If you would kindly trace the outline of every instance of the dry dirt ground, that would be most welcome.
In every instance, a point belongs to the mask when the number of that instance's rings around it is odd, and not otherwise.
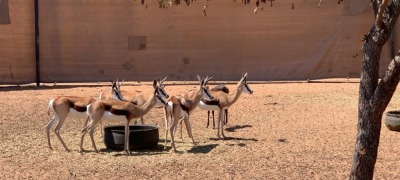
[[[119,178],[140,179],[348,179],[355,142],[357,117],[358,83],[317,83],[295,82],[285,83],[250,84],[254,95],[243,94],[237,102],[231,107],[229,124],[225,128],[225,133],[229,138],[225,140],[216,139],[216,130],[206,127],[206,112],[198,109],[190,116],[196,145],[192,145],[185,132],[182,140],[177,138],[178,153],[173,153],[169,144],[167,152],[163,150],[164,130],[163,109],[153,108],[145,117],[146,123],[160,126],[160,143],[156,149],[135,151],[129,157],[123,152],[112,151],[105,149],[99,129],[94,135],[101,153],[95,153],[88,138],[85,139],[84,148],[89,151],[81,155],[78,150],[82,120],[69,119],[64,125],[61,133],[67,145],[72,151],[67,153],[52,131],[51,138],[54,151],[48,148],[44,128],[50,117],[47,113],[49,99],[62,95],[90,95],[97,97],[100,92],[108,91],[109,87],[105,85],[80,86],[47,84],[43,87],[24,87],[0,88],[0,179],[115,179]],[[400,134],[389,130],[382,125],[380,147],[375,172],[375,179],[400,179]],[[165,87],[169,94],[182,94],[196,85],[173,85]],[[133,82],[121,88],[128,91],[140,90],[149,95],[151,88],[147,82],[140,86]],[[400,109],[400,93],[396,92],[387,110]],[[228,86],[234,89],[234,84]]]

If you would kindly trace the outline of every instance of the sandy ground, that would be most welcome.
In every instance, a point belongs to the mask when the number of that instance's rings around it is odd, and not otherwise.
[[[196,145],[192,145],[185,132],[182,140],[178,137],[176,146],[179,152],[175,153],[168,147],[168,151],[163,150],[164,131],[163,110],[158,108],[152,109],[145,117],[146,123],[158,125],[160,129],[160,143],[156,149],[136,151],[129,157],[123,152],[106,150],[98,130],[95,135],[97,145],[101,150],[100,154],[94,152],[87,137],[84,146],[89,151],[81,155],[78,150],[82,120],[68,119],[61,133],[67,145],[72,151],[67,153],[52,131],[51,138],[54,151],[48,148],[44,128],[50,117],[47,113],[48,100],[61,95],[90,95],[97,97],[100,92],[108,91],[109,86],[78,86],[48,85],[44,87],[24,87],[0,88],[0,165],[0,179],[84,179],[89,178],[114,179],[121,178],[160,179],[347,179],[350,169],[356,134],[357,115],[358,83],[293,83],[250,84],[254,95],[243,94],[235,105],[230,108],[230,122],[225,128],[225,133],[229,138],[225,140],[216,140],[216,130],[206,127],[206,112],[198,109],[190,116]],[[375,174],[375,179],[400,179],[399,169],[400,165],[399,151],[400,141],[400,134],[393,132],[382,126],[381,139]],[[180,94],[196,86],[194,85],[172,85],[165,88],[171,95]],[[140,90],[148,94],[152,88],[147,85],[136,86],[132,83],[122,88],[126,90]],[[400,93],[396,92],[387,110],[400,109]],[[234,89],[234,84],[228,86]]]

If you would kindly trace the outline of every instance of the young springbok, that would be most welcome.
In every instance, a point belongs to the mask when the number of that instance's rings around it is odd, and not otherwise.
[[[189,118],[190,115],[197,106],[202,98],[213,99],[213,97],[206,86],[207,83],[211,78],[206,77],[205,79],[201,79],[198,75],[199,83],[200,86],[198,90],[194,91],[192,98],[187,98],[179,96],[172,96],[168,98],[167,103],[168,104],[165,110],[165,149],[167,146],[168,129],[169,127],[171,138],[171,145],[174,151],[177,152],[175,145],[174,138],[175,132],[179,121],[184,121],[188,134],[191,139],[193,144],[195,144],[193,137],[190,123]],[[172,121],[170,126],[168,125],[169,121],[168,117]]]
[[[46,130],[49,148],[52,149],[50,139],[50,130],[55,123],[58,122],[54,130],[55,133],[62,144],[64,146],[65,150],[69,152],[69,150],[65,144],[60,134],[60,130],[64,123],[67,117],[72,118],[81,119],[85,119],[84,124],[84,128],[87,124],[89,119],[87,113],[87,106],[95,101],[94,97],[88,96],[79,97],[77,96],[60,96],[55,99],[50,100],[48,105],[49,109],[48,112],[49,116],[51,111],[54,113],[49,122],[46,126]],[[113,82],[110,94],[111,93],[114,99],[123,99],[123,97],[120,93],[116,86],[116,82]]]
[[[157,80],[154,80],[153,83],[154,92],[142,106],[137,106],[130,102],[114,100],[99,100],[94,102],[88,106],[88,113],[91,120],[89,124],[82,130],[82,133],[80,145],[80,152],[83,153],[83,143],[85,134],[89,133],[92,143],[93,147],[97,153],[99,152],[96,146],[93,138],[93,134],[98,123],[103,119],[118,120],[118,121],[123,120],[125,121],[125,140],[124,149],[128,155],[130,154],[129,141],[129,124],[132,119],[142,117],[152,109],[155,105],[166,106],[166,97],[158,93],[160,88],[157,84]]]
[[[204,110],[218,110],[219,114],[218,118],[217,135],[218,138],[221,138],[220,134],[221,132],[222,138],[226,139],[225,138],[225,137],[223,129],[224,124],[223,119],[225,112],[226,108],[227,109],[237,101],[241,94],[243,92],[247,93],[252,94],[253,92],[248,85],[246,81],[247,77],[247,73],[245,73],[237,84],[236,88],[233,92],[232,94],[228,94],[222,91],[213,91],[211,92],[214,97],[214,99],[212,100],[202,99],[199,104],[199,107]]]

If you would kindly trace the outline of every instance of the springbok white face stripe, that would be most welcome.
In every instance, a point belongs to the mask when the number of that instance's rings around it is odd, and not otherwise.
[[[165,99],[161,97],[159,97],[161,96],[157,94],[156,96],[157,100],[157,105],[160,106],[167,106],[167,103]]]
[[[164,97],[168,98],[169,96],[166,92],[163,87],[159,87],[158,89],[158,93],[163,95]]]
[[[215,99],[214,98],[209,91],[209,90],[204,87],[201,87],[203,92],[203,98],[205,94],[205,98],[211,99]]]
[[[251,90],[251,89],[246,82],[242,85],[244,86],[243,92],[250,94],[254,93],[253,92],[253,90]]]
[[[119,100],[124,101],[124,97],[122,95],[119,91],[116,91],[116,94]]]

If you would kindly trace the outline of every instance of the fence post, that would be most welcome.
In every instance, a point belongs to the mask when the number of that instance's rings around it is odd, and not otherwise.
[[[36,70],[36,85],[39,86],[40,86],[40,73],[39,54],[39,17],[38,4],[38,0],[34,0],[34,7],[35,25],[35,52]]]

